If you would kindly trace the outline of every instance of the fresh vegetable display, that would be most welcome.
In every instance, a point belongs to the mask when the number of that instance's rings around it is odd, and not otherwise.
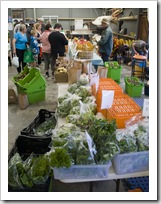
[[[95,146],[96,144],[96,149],[97,153],[95,156],[95,158],[96,162],[100,164],[108,162],[117,152],[118,154],[118,148],[116,144],[113,142],[115,142],[116,130],[116,125],[115,121],[108,122],[106,119],[101,119],[95,118],[90,126],[88,131],[90,135],[93,139]]]
[[[13,187],[15,188],[19,188],[23,189],[24,188],[31,188],[34,184],[32,180],[28,175],[25,168],[24,168],[22,159],[21,158],[19,154],[17,153],[15,153],[11,159],[10,159],[8,167],[8,184]]]
[[[128,78],[127,81],[130,85],[139,86],[140,86],[141,83],[138,79],[134,78]]]
[[[71,161],[69,156],[67,152],[64,148],[55,148],[57,149],[53,149],[55,150],[51,152],[48,157],[50,166],[53,167],[59,168],[60,167],[64,167],[69,168],[71,165]]]
[[[59,116],[62,117],[62,118],[67,116],[72,108],[75,106],[78,106],[79,104],[79,100],[82,98],[78,96],[79,95],[73,94],[72,96],[64,100],[60,103],[58,104],[58,108],[57,108]]]
[[[116,131],[116,141],[120,149],[120,153],[135,152],[141,151],[145,151],[149,150],[149,123],[148,119],[143,119],[138,122],[127,126],[126,128],[121,130],[121,129]]]
[[[79,79],[78,82],[82,85],[87,85],[89,82],[89,76],[84,73],[82,74],[81,74]]]
[[[15,153],[9,162],[8,175],[9,181],[9,185],[15,188],[22,188],[20,189],[26,188],[30,188],[38,184],[44,184],[48,178],[51,172],[51,171],[47,157],[44,156],[46,155],[42,155],[37,157],[32,154],[24,161],[21,158],[19,154],[20,153]]]
[[[52,130],[55,128],[57,120],[56,122],[56,119],[54,115],[53,116],[49,118],[38,126],[38,127],[34,129],[34,134],[39,136],[46,135],[50,135],[52,134]]]

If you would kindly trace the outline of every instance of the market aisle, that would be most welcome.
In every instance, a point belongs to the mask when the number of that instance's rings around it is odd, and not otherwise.
[[[57,89],[57,84],[52,81],[54,80],[50,78],[46,80],[47,87],[46,88],[46,100],[29,106],[24,110],[21,110],[18,105],[19,104],[9,104],[8,107],[8,153],[10,152],[15,142],[15,140],[20,133],[21,130],[29,125],[37,115],[39,110],[42,109],[46,109],[50,111],[54,111],[56,109],[57,103],[57,94],[58,96]],[[13,67],[8,67],[8,88],[14,89],[17,95],[17,89],[13,81],[12,80],[13,77],[17,75],[17,71],[16,71],[15,67],[11,66]],[[42,72],[43,75],[44,73],[43,66],[43,62],[40,68]]]
[[[31,123],[38,113],[38,112],[41,108],[46,109],[50,111],[54,111],[55,110],[57,106],[58,88],[57,84],[53,82],[53,79],[49,78],[47,81],[46,96],[46,100],[29,106],[24,110],[21,110],[18,105],[19,104],[10,104],[8,107],[8,152],[10,152],[15,142],[16,137],[20,134],[20,132],[23,128],[28,126]],[[52,191],[55,192],[89,192],[90,187],[90,183],[89,182],[83,183],[63,183],[58,180],[53,179],[53,187]],[[99,181],[93,182],[93,192],[114,192],[116,189],[116,185],[115,181],[111,180],[109,181]],[[14,83],[12,81],[13,76],[17,75],[15,67],[8,67],[8,88],[12,88],[16,91],[16,87]],[[122,75],[120,85],[123,89],[123,91],[125,87],[124,78],[126,76],[131,76],[131,67],[124,65],[123,66]],[[125,190],[123,185],[121,181],[120,186],[120,192],[124,192]],[[43,75],[44,77],[43,65],[42,63],[40,70],[41,69]],[[147,96],[143,95],[142,95],[143,98]]]

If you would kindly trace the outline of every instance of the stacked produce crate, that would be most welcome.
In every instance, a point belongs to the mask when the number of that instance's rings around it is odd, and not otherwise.
[[[45,100],[45,99],[46,82],[43,76],[41,74],[40,70],[36,68],[28,68],[28,66],[26,66],[22,72],[18,75],[13,77],[13,81],[15,84],[16,85],[18,94],[22,94],[27,95],[29,104],[32,104]]]
[[[108,71],[107,78],[111,78],[117,82],[119,85],[120,83],[121,76],[122,66],[119,65],[117,61],[112,61],[114,62],[105,62],[105,67],[109,68],[108,69]]]
[[[129,96],[134,97],[141,97],[142,93],[142,90],[144,86],[145,85],[141,82],[140,81],[137,77],[126,77],[124,78],[125,84],[125,91]]]

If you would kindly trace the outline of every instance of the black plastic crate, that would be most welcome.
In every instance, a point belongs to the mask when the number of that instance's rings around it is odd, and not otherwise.
[[[144,176],[146,177],[137,177],[125,179],[122,180],[125,188],[125,190],[129,191],[127,190],[133,190],[137,188],[141,188],[143,192],[149,192],[149,176]]]
[[[30,125],[22,130],[20,134],[22,135],[26,135],[33,136],[41,137],[41,136],[37,136],[34,132],[34,129],[38,127],[41,123],[45,122],[45,121],[53,116],[55,117],[55,122],[56,124],[57,120],[55,116],[55,112],[46,110],[47,109],[40,109],[38,114],[34,120],[32,121]],[[50,134],[44,134],[43,136],[46,137],[48,137],[52,135]]]
[[[51,141],[51,137],[40,137],[23,135],[19,135],[16,140],[15,143],[15,144],[11,151],[9,155],[9,160],[11,155],[12,157],[13,155],[14,154],[12,153],[17,152],[21,155],[28,155],[32,153],[32,152],[36,154],[43,154],[49,151],[50,151],[50,146],[49,148]]]
[[[51,138],[42,138],[32,137],[21,135],[19,136],[18,136],[12,149],[8,156],[8,163],[15,153],[19,153],[23,161],[24,160],[28,158],[32,152],[37,156],[41,155],[51,150],[49,146],[51,142]],[[44,184],[36,185],[30,188],[25,188],[23,189],[19,188],[15,188],[8,185],[8,191],[11,192],[46,192],[50,191],[50,185],[52,181],[52,176],[51,174],[48,179]],[[51,173],[52,174],[52,170]]]

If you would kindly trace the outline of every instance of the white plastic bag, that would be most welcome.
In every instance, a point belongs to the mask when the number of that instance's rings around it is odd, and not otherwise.
[[[19,67],[19,60],[17,56],[14,56],[12,59],[12,65],[16,67],[16,68]]]

